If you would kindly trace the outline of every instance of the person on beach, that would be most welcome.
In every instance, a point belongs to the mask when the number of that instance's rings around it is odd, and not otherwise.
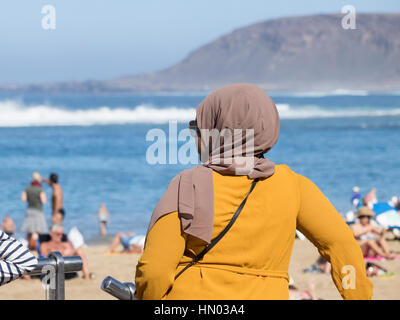
[[[25,273],[34,269],[38,262],[35,256],[31,254],[27,248],[22,245],[22,243],[0,230],[0,286],[4,285],[23,276]]]
[[[396,211],[400,211],[400,196],[398,197],[393,197],[395,198],[394,205],[394,207],[398,210]]]
[[[38,172],[34,172],[32,176],[32,181],[30,185],[24,190],[21,196],[21,200],[28,203],[26,214],[26,217],[23,223],[21,228],[22,232],[27,233],[27,239],[30,249],[34,244],[38,235],[47,232],[48,228],[44,215],[43,210],[43,206],[47,201],[46,195],[42,187],[40,174]]]
[[[372,188],[369,193],[363,198],[363,205],[368,207],[373,210],[374,204],[378,202],[377,196],[377,192],[376,188]]]
[[[316,283],[315,279],[310,279],[308,283],[308,290],[301,290],[296,287],[294,280],[290,276],[289,285],[289,300],[318,300],[316,293],[315,287]]]
[[[96,216],[97,219],[99,219],[100,229],[102,235],[105,236],[107,235],[106,229],[106,225],[109,224],[110,219],[110,215],[104,203],[101,203],[99,210]]]
[[[396,254],[391,252],[387,243],[385,239],[386,230],[384,228],[380,229],[377,228],[370,223],[371,218],[372,218],[376,215],[369,207],[365,206],[358,209],[357,216],[359,222],[354,223],[352,226],[353,233],[355,238],[359,244],[363,253],[364,257],[372,257],[379,256],[383,257],[387,259],[394,259],[398,256]]]
[[[311,267],[304,269],[303,270],[304,273],[324,273],[329,274],[331,271],[331,266],[329,262],[328,262],[320,256],[317,260]]]
[[[11,218],[6,215],[5,215],[2,222],[1,229],[6,234],[10,237],[13,237],[16,231],[16,227],[14,222]]]
[[[49,179],[43,178],[42,177],[42,181],[46,182],[52,189],[52,217],[51,221],[53,225],[55,223],[59,224],[62,224],[65,217],[65,211],[63,207],[63,191],[59,183],[58,182],[59,179],[57,174],[53,173],[51,173]]]
[[[259,86],[248,84],[234,84],[218,89],[205,98],[196,109],[196,119],[188,124],[195,137],[202,164],[180,173],[172,179],[166,191],[155,208],[149,224],[144,250],[136,267],[136,299],[163,299],[239,299],[289,299],[289,281],[288,268],[297,229],[317,247],[321,256],[331,264],[331,275],[338,290],[344,299],[370,299],[372,295],[372,284],[366,275],[362,252],[350,229],[331,203],[312,181],[293,171],[286,165],[276,165],[263,156],[277,143],[280,129],[279,115],[275,104]],[[357,286],[348,285],[346,280],[349,276],[347,268],[350,264],[352,268],[352,275]]]
[[[88,268],[88,263],[85,255],[81,247],[75,249],[70,241],[62,241],[63,236],[64,232],[63,230],[63,226],[59,224],[52,224],[50,232],[50,241],[45,242],[41,243],[40,250],[40,254],[46,258],[50,252],[54,251],[58,251],[64,256],[70,256],[77,255],[81,257],[83,262],[82,270],[84,279],[89,280],[93,277],[92,276]]]
[[[353,211],[356,211],[357,208],[360,203],[361,199],[361,197],[360,190],[358,186],[354,186],[353,189],[353,194],[351,198],[351,200]]]
[[[375,263],[371,262],[367,262],[366,265],[366,272],[368,277],[372,277],[389,278],[393,277],[397,274],[395,272],[391,272],[389,271],[385,268]]]
[[[116,248],[120,245],[122,245],[123,249],[121,253],[142,253],[143,251],[145,236],[141,235],[136,236],[131,232],[127,232],[126,234],[122,232],[119,232],[114,238],[106,254],[112,254],[116,252]]]

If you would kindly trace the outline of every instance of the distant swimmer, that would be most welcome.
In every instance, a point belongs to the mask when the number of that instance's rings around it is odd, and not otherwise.
[[[53,173],[51,173],[49,179],[43,178],[42,177],[42,181],[46,182],[49,186],[51,186],[53,191],[52,194],[52,224],[57,223],[61,225],[65,217],[65,211],[63,207],[63,192],[61,187],[59,183],[58,182],[59,179],[57,174]]]
[[[101,203],[99,210],[96,216],[99,220],[101,234],[104,236],[108,235],[107,234],[106,229],[107,222],[109,225],[110,221],[110,215],[104,203]]]

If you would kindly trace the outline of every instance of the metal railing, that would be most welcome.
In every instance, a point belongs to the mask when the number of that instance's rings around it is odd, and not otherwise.
[[[45,284],[46,290],[46,300],[65,300],[65,274],[75,272],[82,270],[83,263],[81,257],[77,256],[73,256],[63,257],[60,252],[51,252],[48,256],[48,258],[42,258],[38,259],[38,263],[32,271],[28,272],[29,275],[40,275],[45,277],[47,283],[47,280],[50,280],[50,284]]]
[[[134,284],[129,282],[123,283],[110,276],[107,276],[103,281],[101,285],[101,289],[106,292],[115,297],[121,300],[135,300],[137,299],[133,296],[136,290],[136,288]]]

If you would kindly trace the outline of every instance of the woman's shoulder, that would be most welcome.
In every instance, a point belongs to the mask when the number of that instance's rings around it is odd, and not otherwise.
[[[298,185],[299,179],[302,176],[298,174],[298,173],[291,169],[288,165],[284,164],[279,164],[275,165],[275,172],[272,177],[275,181],[278,181],[287,184],[287,183],[291,183],[297,185]]]
[[[290,178],[294,180],[298,183],[313,183],[310,179],[303,175],[292,170],[288,165],[284,164],[278,164],[280,165],[276,165],[276,172],[278,176],[283,177]]]
[[[280,175],[284,175],[295,176],[298,174],[290,168],[287,164],[278,164],[276,165],[275,166],[275,173],[279,174]]]

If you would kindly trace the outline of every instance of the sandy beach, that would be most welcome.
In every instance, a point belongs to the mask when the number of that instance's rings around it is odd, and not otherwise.
[[[88,259],[90,271],[95,274],[95,278],[91,280],[84,280],[80,278],[71,279],[66,281],[66,299],[81,300],[97,300],[116,299],[99,289],[103,279],[109,275],[123,282],[133,281],[134,277],[135,269],[139,256],[138,254],[129,254],[103,255],[107,248],[104,244],[97,246],[89,246],[84,249]],[[329,274],[304,274],[302,270],[310,266],[318,257],[318,253],[315,247],[307,240],[302,240],[296,239],[292,255],[291,264],[289,270],[290,275],[294,278],[296,286],[302,290],[307,290],[309,280],[315,278],[317,296],[322,299],[341,299],[341,298],[333,283]],[[46,297],[40,281],[35,279],[31,280],[20,279],[0,288],[0,299],[21,300],[42,300]],[[400,261],[380,261],[378,264],[397,274],[391,279],[375,278],[371,278],[374,285],[374,294],[373,299],[390,299],[396,300],[400,298]],[[389,241],[390,247],[396,252],[400,252],[400,241]]]

